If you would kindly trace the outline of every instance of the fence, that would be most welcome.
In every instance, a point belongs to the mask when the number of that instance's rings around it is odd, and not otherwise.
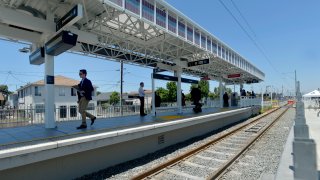
[[[44,123],[45,115],[45,108],[25,108],[23,109],[0,109],[0,128],[19,126],[23,126],[35,124],[39,124]],[[139,114],[140,110],[140,106],[122,106],[122,114],[120,110],[120,106],[110,106],[106,108],[103,108],[99,106],[89,107],[86,111],[94,115],[98,118],[107,118],[121,116],[127,116],[132,115]],[[56,122],[70,121],[75,120],[80,120],[81,116],[78,112],[78,106],[64,106],[61,108],[56,108],[54,112],[55,112],[55,118]],[[146,107],[146,111],[150,113],[151,109]]]
[[[24,109],[0,109],[0,128],[19,126],[23,126],[35,124],[40,124],[44,123],[45,115],[45,111],[44,107],[38,108],[28,107]],[[98,118],[108,118],[122,116],[136,115],[140,113],[140,105],[126,105],[122,107],[122,113],[120,107],[121,106],[111,106],[104,108],[100,106],[89,106],[87,110],[90,113],[94,115]],[[59,108],[55,108],[55,118],[56,122],[70,121],[75,120],[80,120],[81,116],[78,112],[78,106],[73,105],[69,106],[60,106]],[[261,105],[261,100],[258,98],[241,98],[237,101],[238,107],[244,107],[256,105]],[[208,100],[204,103],[203,108],[215,107],[216,108],[220,107],[220,100]],[[178,105],[175,103],[162,103],[160,107],[175,107]],[[157,112],[164,112],[175,111],[175,108],[165,108],[159,111]],[[186,107],[183,108],[183,110],[188,110],[192,109],[191,102],[187,102]],[[146,104],[145,109],[147,113],[151,113],[151,106]]]

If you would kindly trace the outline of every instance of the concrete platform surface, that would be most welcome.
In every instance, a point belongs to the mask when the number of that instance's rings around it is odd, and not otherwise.
[[[82,136],[85,134],[92,134],[117,130],[123,129],[131,127],[138,127],[143,125],[160,123],[163,122],[174,121],[185,118],[192,117],[226,111],[230,110],[234,110],[236,108],[204,108],[202,113],[195,114],[191,111],[184,112],[184,113],[178,116],[175,112],[171,112],[159,113],[155,118],[149,115],[142,117],[138,115],[132,116],[115,117],[111,118],[97,119],[92,127],[90,124],[91,120],[87,119],[87,129],[82,130],[78,130],[75,128],[81,124],[81,120],[73,121],[61,122],[57,123],[57,128],[53,129],[45,129],[43,124],[27,126],[10,128],[6,128],[0,129],[0,150],[12,147],[18,147],[23,146],[27,144],[35,144],[38,142],[50,142],[50,140],[59,140],[73,137],[78,136]]]
[[[293,180],[294,178],[293,174],[294,170],[293,166],[292,145],[292,144],[294,137],[293,127],[292,127],[286,143],[284,151],[281,158],[276,177],[277,180]],[[306,123],[308,125],[310,138],[314,140],[316,144],[317,158],[317,168],[319,173],[320,171],[320,119],[317,115],[320,110],[320,109],[305,109],[305,113]]]

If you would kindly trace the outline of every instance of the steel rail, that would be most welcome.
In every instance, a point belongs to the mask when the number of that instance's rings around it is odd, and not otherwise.
[[[185,159],[205,149],[210,146],[219,142],[224,139],[241,130],[252,124],[265,117],[282,108],[280,107],[270,110],[263,114],[259,116],[254,120],[239,127],[234,130],[229,132],[225,134],[220,137],[214,139],[209,142],[194,149],[190,150],[186,152],[181,155],[174,158],[157,166],[143,172],[131,178],[131,180],[137,180],[144,179],[150,176],[159,172],[168,167],[178,163],[184,159]]]
[[[271,123],[266,127],[255,137],[240,151],[231,159],[228,161],[221,167],[212,174],[206,179],[210,180],[217,179],[221,177],[227,169],[228,168],[242,155],[247,151],[248,151],[251,146],[261,137],[272,127],[273,127],[276,122],[288,111],[289,107],[287,107],[283,112],[274,119],[272,123]]]

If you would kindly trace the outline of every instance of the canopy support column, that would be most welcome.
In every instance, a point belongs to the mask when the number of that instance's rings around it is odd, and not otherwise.
[[[152,74],[151,73],[151,78],[152,84],[151,82],[152,86],[152,116],[156,116],[156,112],[155,101],[155,84],[153,76],[155,72],[154,70]]]
[[[224,90],[224,86],[222,82],[222,79],[219,80],[219,85],[220,99],[220,106],[222,109],[223,105],[223,98]]]
[[[54,85],[54,56],[49,55],[45,53],[45,77],[44,75],[45,90],[44,95],[45,93],[45,128],[49,129],[52,128],[56,128],[55,116],[54,111],[55,111],[55,107],[54,103],[55,101],[54,96],[55,98]],[[48,20],[54,21],[54,17],[48,5],[47,17],[47,21]],[[47,37],[44,39],[48,40],[49,34],[46,34]]]
[[[175,72],[177,79],[178,77],[177,88],[177,100],[178,114],[182,114],[182,99],[181,95],[182,97],[181,84],[181,73],[182,69],[179,67],[180,68],[176,71]]]
[[[55,110],[54,103],[54,99],[55,95],[54,90],[54,57],[47,54],[45,56],[45,75],[44,79],[45,85],[45,128],[55,128],[56,126],[55,118],[54,113],[54,108]]]

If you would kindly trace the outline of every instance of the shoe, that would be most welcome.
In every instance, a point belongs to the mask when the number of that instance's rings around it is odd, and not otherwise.
[[[91,119],[91,125],[93,125],[96,119],[96,117],[95,117]]]
[[[80,125],[80,126],[76,128],[78,129],[86,129],[87,127],[87,125]]]
[[[139,116],[146,116],[148,114],[142,114]]]

